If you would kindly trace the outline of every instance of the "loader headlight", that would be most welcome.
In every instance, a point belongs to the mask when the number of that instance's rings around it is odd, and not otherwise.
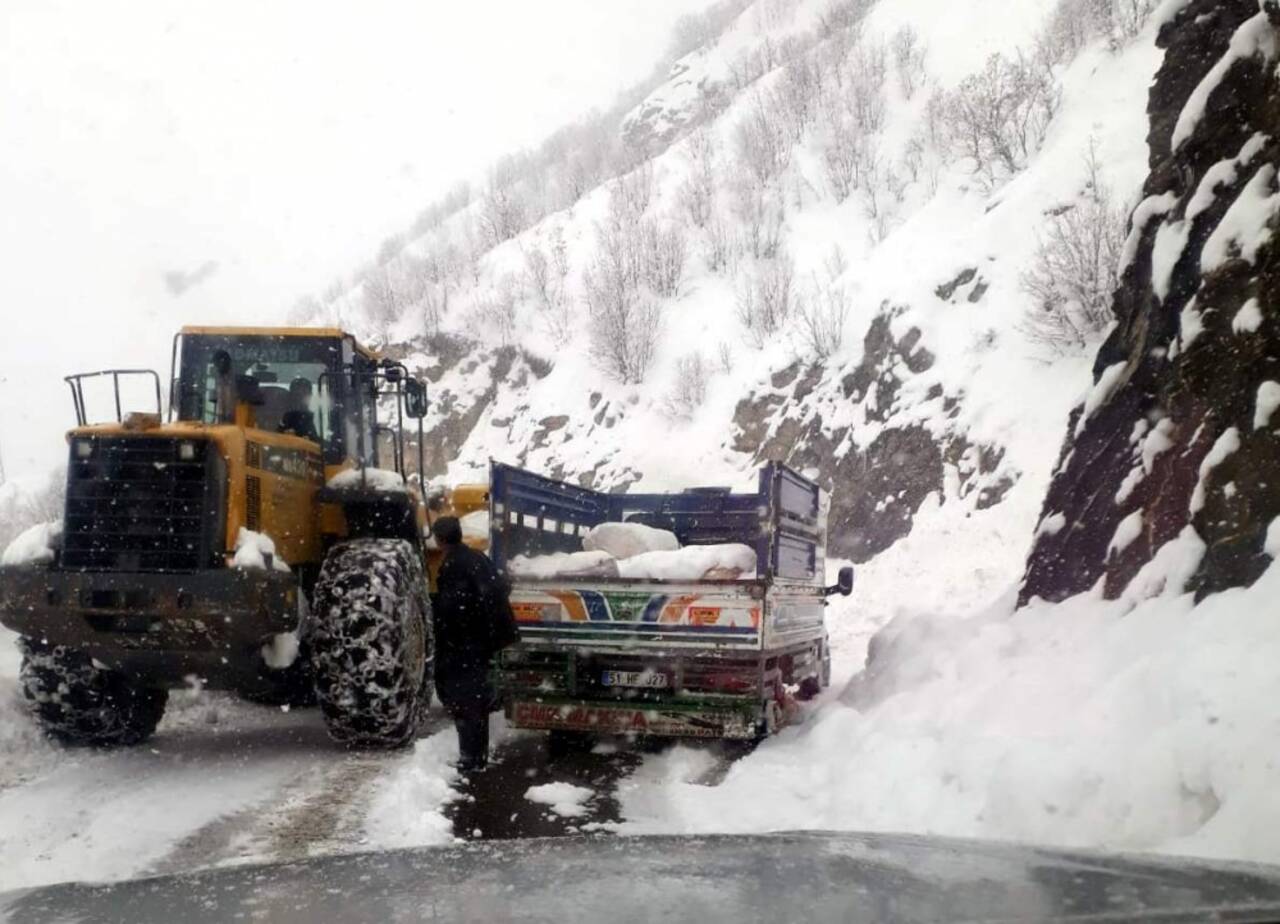
[[[196,457],[196,444],[191,441],[182,441],[178,443],[178,458],[182,461],[193,461]]]
[[[92,441],[85,439],[78,439],[73,442],[73,453],[77,459],[87,459],[92,455],[93,449]]]

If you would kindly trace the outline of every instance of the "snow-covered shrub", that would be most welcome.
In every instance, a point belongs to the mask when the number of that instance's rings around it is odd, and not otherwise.
[[[859,129],[866,133],[878,133],[882,128],[886,111],[884,91],[888,70],[886,47],[881,42],[863,41],[854,46],[850,55],[851,79],[849,83],[847,104]]]
[[[639,225],[638,232],[642,279],[655,294],[664,297],[671,297],[676,294],[682,278],[686,254],[686,240],[683,226],[675,221],[660,222],[650,218]]]
[[[742,246],[752,257],[759,259],[771,259],[777,254],[782,242],[785,211],[783,200],[774,188],[758,185],[749,177],[740,177],[732,185],[732,211],[740,230]]]
[[[818,15],[818,35],[825,40],[842,32],[847,32],[859,25],[874,5],[875,0],[831,0]]]
[[[789,255],[784,253],[772,259],[760,261],[739,281],[736,299],[737,316],[745,331],[746,340],[757,348],[762,348],[778,336],[792,315],[795,305],[793,286],[794,280],[794,264]]]
[[[572,338],[572,313],[567,291],[568,259],[567,248],[559,227],[552,230],[550,243],[546,248],[541,240],[524,251],[523,281],[526,290],[532,297],[549,337],[558,345],[563,346]]]
[[[640,218],[648,209],[653,199],[655,184],[654,164],[652,160],[646,160],[633,170],[618,179],[611,187],[611,206],[615,206],[633,220]]]
[[[822,76],[815,57],[807,54],[802,54],[787,63],[778,82],[776,91],[773,95],[773,110],[781,121],[787,135],[793,143],[799,143],[803,138],[806,130],[815,119],[822,91]]]
[[[717,350],[717,364],[720,372],[726,375],[733,373],[734,363],[734,356],[732,346],[726,341],[721,341]]]
[[[1101,3],[1105,21],[1109,28],[1114,48],[1136,37],[1157,5],[1155,0],[1094,0]]]
[[[849,266],[842,253],[837,247],[825,261],[822,271],[811,273],[805,292],[795,300],[796,329],[801,353],[818,359],[825,359],[842,349],[847,319],[852,306],[852,297],[840,279]]]
[[[982,70],[965,79],[948,98],[946,113],[949,139],[956,153],[971,160],[973,173],[988,190],[1024,168],[1041,143],[1060,102],[1060,91],[1047,67],[1020,54],[1016,59],[997,53],[990,56]]]
[[[1034,300],[1020,327],[1029,338],[1057,353],[1071,353],[1095,343],[1113,320],[1111,301],[1119,282],[1119,269],[1126,228],[1126,210],[1116,207],[1108,190],[1097,181],[1095,172],[1086,200],[1052,217],[1050,225],[1040,241],[1032,266],[1021,278],[1022,289]]]
[[[759,186],[763,186],[786,170],[790,162],[792,151],[792,143],[785,130],[784,120],[778,111],[776,103],[769,97],[758,95],[734,128],[734,139],[739,167],[751,176]]]
[[[926,47],[921,41],[917,32],[909,25],[903,25],[893,36],[890,43],[896,72],[905,97],[910,99],[923,84],[926,76]]]
[[[864,161],[865,137],[858,128],[854,117],[839,98],[825,108],[824,122],[819,141],[819,149],[829,187],[837,202],[844,202],[857,187],[860,181],[860,168]]]
[[[521,175],[529,167],[519,155],[502,159],[490,171],[486,188],[480,204],[479,219],[486,243],[492,247],[515,236],[531,224],[532,215],[525,191],[520,188]]]
[[[706,399],[710,372],[708,364],[700,352],[695,352],[681,357],[677,360],[675,382],[666,402],[668,412],[672,417],[688,419],[702,406]]]
[[[644,285],[640,225],[632,220],[627,196],[615,188],[606,222],[597,226],[597,250],[582,277],[593,355],[605,371],[622,383],[633,384],[642,381],[654,357],[660,324],[660,306]]]
[[[739,253],[739,238],[734,232],[732,224],[717,214],[709,222],[705,230],[703,257],[709,271],[720,272],[733,267],[736,263]]]
[[[473,309],[475,314],[477,326],[488,334],[496,335],[497,341],[504,346],[509,345],[513,340],[516,324],[518,301],[518,290],[514,277],[504,276],[494,287],[477,296]]]
[[[691,133],[686,140],[686,157],[688,161],[689,169],[677,192],[681,209],[694,227],[705,228],[715,211],[716,193],[716,172],[718,160],[718,147],[713,133],[702,127]]]

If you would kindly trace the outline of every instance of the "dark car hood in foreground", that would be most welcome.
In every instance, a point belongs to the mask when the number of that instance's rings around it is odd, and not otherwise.
[[[636,921],[733,922],[1080,920],[1280,920],[1280,868],[1041,849],[1019,845],[885,834],[805,833],[739,836],[578,837],[482,843],[322,858],[285,864],[231,868],[106,885],[66,884],[0,895],[0,916],[15,922],[59,920],[151,922],[252,920],[313,922],[382,921],[588,921],[598,924]]]

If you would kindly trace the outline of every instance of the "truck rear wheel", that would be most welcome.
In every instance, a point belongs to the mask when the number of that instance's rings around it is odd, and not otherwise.
[[[403,540],[358,539],[334,547],[326,558],[313,594],[311,630],[308,639],[316,693],[331,738],[351,747],[393,748],[412,743],[429,707],[431,658],[430,607],[422,564],[413,546]]]
[[[107,747],[137,745],[153,734],[164,712],[168,696],[167,689],[140,686],[121,673],[97,666],[91,658],[76,650],[24,638],[19,641],[23,656],[19,677],[29,709],[49,736],[65,744]]]

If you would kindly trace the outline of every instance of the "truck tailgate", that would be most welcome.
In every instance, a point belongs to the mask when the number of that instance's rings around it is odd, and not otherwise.
[[[511,599],[523,642],[596,647],[622,645],[629,648],[759,650],[762,637],[763,587],[755,582],[715,582],[682,584],[635,582],[599,582],[581,583],[523,581],[515,587]]]

